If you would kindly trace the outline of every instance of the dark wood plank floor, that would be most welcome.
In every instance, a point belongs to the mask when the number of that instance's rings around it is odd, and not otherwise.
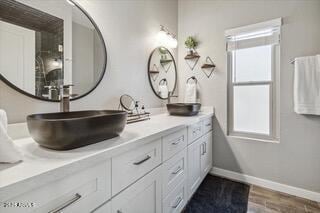
[[[301,198],[283,193],[252,185],[250,188],[248,207],[247,213],[320,213],[320,203],[302,198]]]

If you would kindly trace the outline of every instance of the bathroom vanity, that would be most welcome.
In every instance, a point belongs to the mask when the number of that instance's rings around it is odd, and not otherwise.
[[[14,141],[23,152],[25,157],[24,161],[15,165],[0,165],[0,199],[2,203],[0,211],[11,212],[68,212],[125,213],[129,212],[142,213],[158,213],[181,212],[212,166],[212,139],[213,133],[212,126],[213,108],[204,106],[203,111],[196,116],[188,117],[171,116],[166,113],[152,116],[151,120],[127,125],[121,136],[77,149],[65,151],[56,151],[42,148],[29,137]]]

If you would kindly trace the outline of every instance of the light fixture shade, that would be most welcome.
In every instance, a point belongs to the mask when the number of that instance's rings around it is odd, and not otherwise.
[[[158,32],[157,39],[157,45],[159,46],[163,46],[169,48],[176,48],[177,46],[177,42],[176,38],[175,38],[169,33],[162,29]]]

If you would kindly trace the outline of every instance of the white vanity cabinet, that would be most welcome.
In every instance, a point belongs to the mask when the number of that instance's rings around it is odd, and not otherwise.
[[[107,154],[99,153],[100,159],[89,164],[83,169],[77,168],[74,173],[67,175],[57,171],[53,176],[57,174],[57,178],[44,181],[39,177],[43,183],[37,187],[30,189],[18,189],[17,187],[10,191],[9,195],[0,194],[0,198],[7,202],[32,202],[36,204],[31,208],[4,208],[0,204],[0,212],[8,213],[33,212],[66,213],[70,212],[85,213],[91,212],[96,213],[178,213],[182,211],[190,199],[212,167],[212,139],[213,135],[212,124],[212,116],[195,117],[194,123],[189,117],[187,126],[179,118],[171,117],[166,119],[177,119],[181,123],[173,128],[168,128],[165,133],[159,131],[159,136],[151,135],[139,138],[140,142],[131,141],[131,147],[124,147],[116,151],[112,150]],[[36,179],[31,184],[37,184]]]

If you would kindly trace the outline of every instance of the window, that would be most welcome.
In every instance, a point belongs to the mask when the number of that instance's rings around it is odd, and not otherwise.
[[[279,107],[279,82],[279,71],[280,33],[281,19],[276,19],[270,21],[233,29],[226,31],[227,47],[228,73],[228,135],[235,136],[266,140],[278,140],[279,116],[278,117]]]

